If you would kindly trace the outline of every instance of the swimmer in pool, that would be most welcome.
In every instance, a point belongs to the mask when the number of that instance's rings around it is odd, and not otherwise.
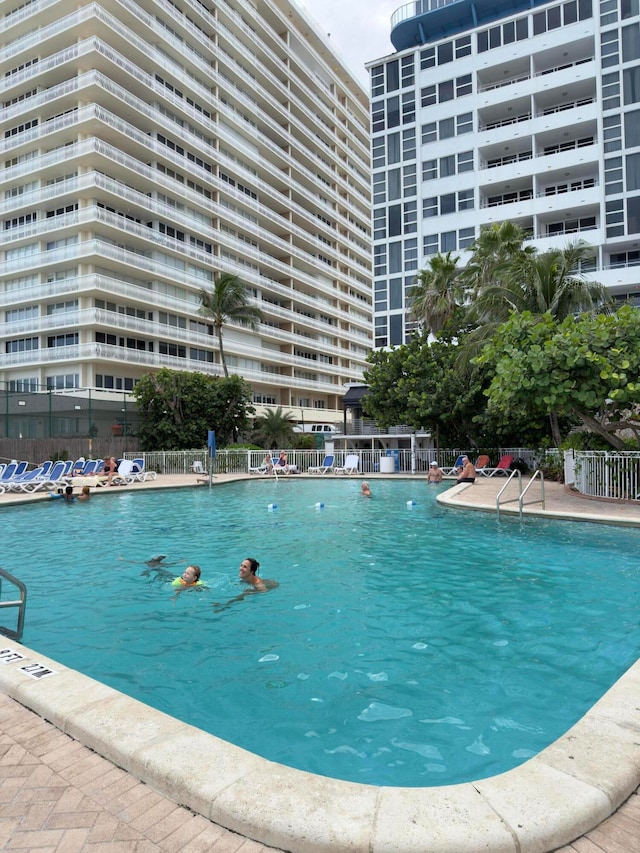
[[[223,604],[216,602],[213,607],[217,610],[223,610],[228,608],[231,604],[242,600],[249,595],[261,592],[265,592],[278,587],[277,581],[270,579],[262,579],[256,575],[260,565],[258,561],[252,558],[245,558],[241,563],[239,569],[239,578],[242,583],[247,584],[250,588]]]
[[[362,496],[368,497],[372,497],[372,493],[369,485],[368,482],[363,482],[361,486],[361,492]]]
[[[183,589],[198,586],[202,587],[205,584],[200,580],[201,574],[201,568],[196,565],[189,565],[185,570],[180,577],[176,578],[172,581],[172,586]]]

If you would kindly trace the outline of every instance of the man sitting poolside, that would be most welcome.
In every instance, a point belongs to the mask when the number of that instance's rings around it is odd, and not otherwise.
[[[467,456],[462,456],[462,469],[460,475],[456,480],[456,483],[475,483],[476,473],[475,467]]]

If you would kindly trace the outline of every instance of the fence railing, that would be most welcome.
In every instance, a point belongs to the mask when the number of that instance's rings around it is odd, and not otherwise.
[[[431,462],[436,461],[442,468],[451,468],[459,456],[465,454],[475,460],[478,452],[462,449],[418,449],[414,451],[407,449],[385,451],[347,448],[334,451],[334,467],[341,467],[348,455],[357,454],[359,458],[358,473],[365,474],[379,473],[382,458],[392,458],[394,473],[417,474],[426,473]],[[165,474],[187,474],[194,471],[194,467],[209,470],[209,454],[205,449],[184,451],[161,451],[146,453],[125,453],[124,458],[144,458],[146,469]],[[266,450],[218,450],[211,466],[212,473],[248,473],[251,469],[261,467]],[[304,473],[311,467],[321,465],[325,456],[325,450],[292,450],[286,450],[289,464],[296,466],[297,470]],[[497,448],[489,454],[494,465],[502,456],[508,454],[525,461],[531,469],[536,465],[537,452],[526,448]]]
[[[595,497],[623,500],[640,500],[640,452],[628,451],[568,451],[565,455],[565,473],[573,467],[573,484],[580,493]],[[565,477],[566,483],[571,481]]]

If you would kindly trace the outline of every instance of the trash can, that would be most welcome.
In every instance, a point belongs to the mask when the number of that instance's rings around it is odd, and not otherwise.
[[[398,473],[400,469],[399,460],[399,455],[400,451],[397,449],[390,449],[392,450],[387,450],[386,454],[387,458],[393,458],[394,461],[393,472]]]
[[[390,473],[394,473],[395,467],[395,461],[391,456],[385,456],[380,458],[379,468],[380,472],[386,474]]]

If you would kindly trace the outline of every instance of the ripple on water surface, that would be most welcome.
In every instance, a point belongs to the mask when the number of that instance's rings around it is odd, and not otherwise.
[[[435,501],[436,489],[417,482],[375,481],[372,500],[361,499],[358,480],[292,480],[287,482],[253,481],[209,489],[99,495],[85,505],[54,503],[10,509],[13,534],[3,548],[3,566],[26,582],[29,593],[24,643],[181,719],[269,758],[316,773],[380,785],[441,785],[492,775],[526,760],[568,729],[637,657],[638,531],[527,518],[526,523],[442,509]],[[246,555],[258,558],[263,576],[280,582],[270,593],[239,598],[238,565]],[[169,582],[189,563],[200,564],[208,588],[176,594]],[[154,554],[166,554],[166,568],[144,565]]]

